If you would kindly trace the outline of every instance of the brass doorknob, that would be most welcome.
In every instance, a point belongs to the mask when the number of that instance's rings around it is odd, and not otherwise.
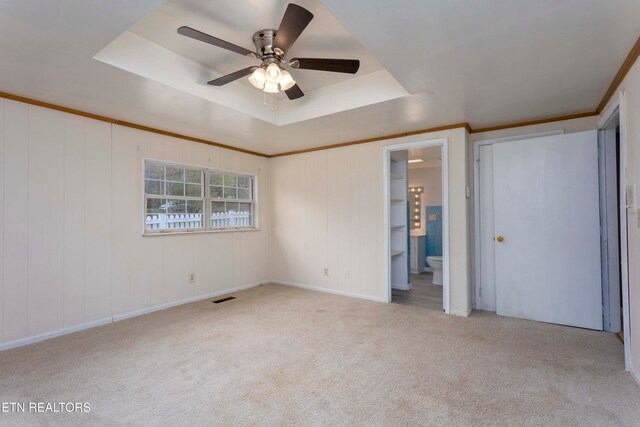
[[[496,240],[501,243],[504,241],[504,237],[500,235],[501,236],[497,236]]]

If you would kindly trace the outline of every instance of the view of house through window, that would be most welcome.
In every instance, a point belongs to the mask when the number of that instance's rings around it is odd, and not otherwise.
[[[256,203],[254,187],[256,180],[254,176],[226,171],[214,170],[154,161],[145,161],[144,186],[145,190],[145,233],[180,231],[210,231],[255,228],[255,215]]]

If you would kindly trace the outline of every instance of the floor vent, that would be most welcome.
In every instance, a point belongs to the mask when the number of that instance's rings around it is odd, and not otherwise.
[[[236,297],[230,296],[231,297],[226,297],[221,299],[212,301],[215,304],[217,304],[232,300],[236,299]]]

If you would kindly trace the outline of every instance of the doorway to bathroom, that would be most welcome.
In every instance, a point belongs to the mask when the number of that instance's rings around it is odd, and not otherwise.
[[[448,312],[448,229],[447,218],[448,204],[447,167],[446,158],[447,150],[446,139],[403,144],[385,147],[385,236],[387,280],[387,301],[407,305],[428,309]]]

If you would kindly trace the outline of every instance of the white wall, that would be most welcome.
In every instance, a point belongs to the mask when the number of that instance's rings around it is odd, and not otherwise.
[[[452,130],[275,158],[271,161],[272,243],[272,265],[273,279],[278,282],[310,287],[382,301],[385,297],[383,229],[383,146],[445,137],[449,139],[449,177],[451,280],[451,309],[454,314],[467,315],[470,308],[470,294],[467,233],[468,210],[465,189],[468,177],[466,172],[467,132],[462,128]],[[329,276],[323,276],[324,268],[328,268]]]
[[[408,173],[408,183],[409,187],[424,187],[421,199],[421,215],[422,219],[420,228],[411,230],[411,235],[422,235],[426,234],[426,224],[427,222],[425,214],[427,206],[442,206],[442,168],[437,166],[431,167],[409,168]]]
[[[629,270],[629,289],[631,352],[631,369],[637,381],[640,382],[640,214],[628,212],[628,248]],[[623,132],[626,136],[627,146],[627,171],[626,176],[628,184],[635,184],[640,189],[640,61],[637,61],[631,69],[619,87],[619,91],[624,91],[626,103],[620,108],[626,110],[626,123]],[[618,98],[617,91],[604,110],[602,120],[610,113]],[[640,195],[637,191],[636,198]]]
[[[0,291],[0,349],[26,342],[41,335],[94,323],[187,299],[267,281],[270,277],[269,262],[270,243],[269,168],[268,159],[118,126],[73,115],[8,100],[0,100]],[[260,231],[172,236],[142,237],[142,161],[145,157],[255,173],[259,175]],[[187,275],[192,272],[196,273],[196,282],[189,285]]]

